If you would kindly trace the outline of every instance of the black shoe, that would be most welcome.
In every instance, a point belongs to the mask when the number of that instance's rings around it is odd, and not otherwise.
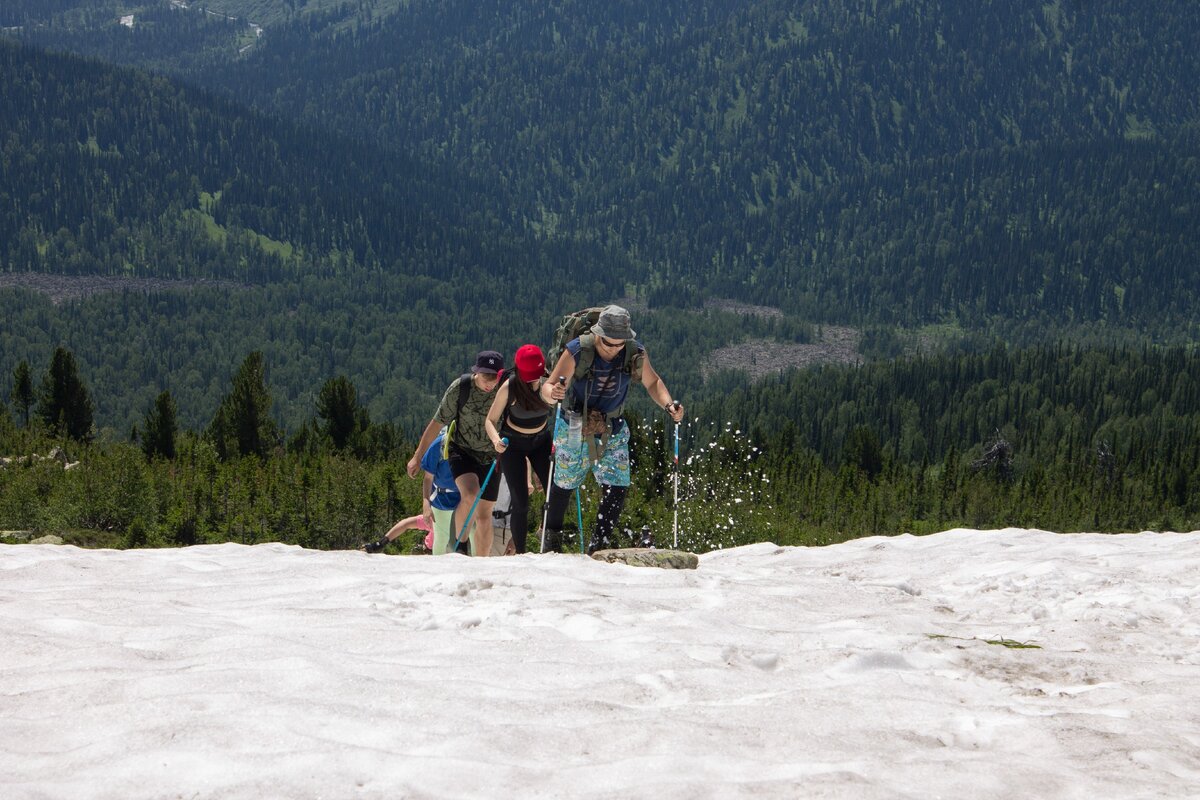
[[[370,554],[382,552],[386,547],[389,541],[385,536],[377,541],[368,543],[361,548],[366,552]]]
[[[653,535],[649,526],[645,525],[641,530],[638,542],[638,547],[651,549],[655,547]]]
[[[563,536],[561,530],[557,530],[546,528],[545,535],[544,546],[541,552],[562,552]]]
[[[586,552],[589,556],[601,550],[612,549],[612,544],[608,537],[594,534],[589,542]]]

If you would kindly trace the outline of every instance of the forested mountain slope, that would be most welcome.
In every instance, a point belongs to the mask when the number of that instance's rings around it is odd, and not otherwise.
[[[665,0],[659,3],[504,0],[353,4],[295,3],[287,16],[271,3],[227,0],[222,14],[274,14],[263,38],[241,55],[198,47],[214,23],[199,13],[160,9],[142,25],[84,24],[63,12],[24,32],[37,41],[161,68],[358,140],[401,148],[474,183],[473,201],[490,216],[550,237],[604,242],[627,252],[654,303],[692,305],[706,293],[774,304],[816,319],[914,324],[951,319],[972,328],[1033,319],[1040,326],[1098,321],[1168,334],[1193,315],[1200,249],[1187,218],[1194,204],[1200,73],[1200,5],[1182,0],[1148,4],[1124,0],[1043,3],[833,0]]]
[[[371,409],[409,422],[476,345],[545,340],[558,312],[637,290],[655,306],[693,307],[710,294],[775,305],[811,320],[911,326],[944,322],[1026,341],[1121,328],[1158,339],[1195,340],[1200,234],[1195,229],[1200,6],[1176,0],[1151,5],[1115,0],[1026,4],[908,0],[898,3],[699,0],[650,4],[515,0],[294,5],[245,50],[243,22],[161,2],[139,5],[131,26],[119,23],[112,3],[20,2],[5,9],[9,35],[169,72],[231,96],[223,100],[146,74],[3,46],[0,269],[224,279],[252,286],[235,299],[215,289],[166,298],[127,297],[61,310],[0,293],[13,312],[4,358],[43,359],[63,340],[100,373],[116,419],[135,418],[156,389],[184,384],[179,403],[191,425],[203,420],[235,362],[264,343],[291,421],[305,418],[318,382],[343,370],[372,394]],[[700,392],[705,353],[746,335],[797,334],[795,315],[778,326],[664,313],[640,326],[679,391]],[[141,363],[128,357],[133,342],[156,340],[168,355]],[[228,1],[220,13],[247,14],[279,4]],[[130,327],[119,333],[105,322],[116,313]],[[204,344],[225,329],[219,348]]]
[[[1039,312],[1144,325],[1193,304],[1200,250],[1184,219],[1195,200],[1195,139],[1186,129],[1198,119],[1200,7],[1191,2],[958,3],[928,0],[886,4],[862,1],[605,3],[454,0],[412,3],[392,16],[342,28],[331,24],[281,27],[247,58],[194,77],[249,93],[262,105],[361,136],[402,143],[430,161],[464,167],[492,189],[495,202],[514,202],[535,230],[614,242],[631,254],[661,301],[678,301],[682,284],[832,319],[926,321],[951,316],[975,326],[983,314],[1018,318]],[[1139,302],[1124,305],[1119,297],[1132,286]]]
[[[508,349],[523,340],[548,338],[560,309],[581,305],[583,292],[614,297],[624,288],[625,261],[589,244],[538,242],[532,235],[513,235],[469,200],[470,182],[443,181],[402,156],[246,111],[235,104],[148,74],[0,42],[0,271],[222,280],[226,288],[165,295],[115,295],[55,309],[43,298],[1,291],[0,367],[7,376],[21,358],[40,368],[59,343],[75,350],[100,400],[98,422],[121,426],[138,417],[158,390],[171,388],[188,425],[204,424],[214,411],[220,385],[250,350],[265,350],[280,392],[280,415],[294,425],[311,415],[313,394],[325,379],[341,373],[368,385],[372,410],[412,421],[484,343]],[[575,265],[595,278],[578,286],[566,266]]]
[[[613,0],[214,0],[209,8],[173,0],[13,0],[0,6],[4,36],[99,59],[91,61],[0,42],[0,267],[6,281],[122,278],[115,290],[55,305],[42,293],[0,287],[0,378],[15,378],[0,411],[0,452],[43,454],[57,441],[29,415],[32,392],[17,391],[16,362],[26,360],[37,378],[58,346],[72,350],[95,404],[98,444],[68,443],[83,467],[67,471],[51,458],[1,473],[0,528],[79,530],[135,546],[234,539],[350,547],[419,502],[414,484],[394,469],[410,447],[388,422],[413,438],[442,390],[479,349],[548,341],[561,312],[626,296],[657,366],[685,405],[683,491],[700,509],[705,548],[768,539],[785,529],[809,545],[859,535],[997,524],[1115,531],[1196,526],[1200,428],[1197,352],[1200,236],[1193,223],[1200,185],[1200,6],[1194,2],[870,0]],[[938,353],[884,363],[778,372],[779,343],[815,340],[811,322],[857,323],[865,355],[899,356],[938,335],[971,348],[995,336],[1038,346]],[[631,405],[635,488],[624,522],[665,530],[673,516],[668,425],[639,392]],[[243,358],[262,368],[254,403],[282,426],[253,455],[237,458],[210,425]],[[364,440],[346,450],[314,418],[318,391],[337,375],[359,387],[352,421]],[[168,461],[125,442],[135,424],[148,431],[164,389],[177,404],[182,448]],[[783,307],[787,315],[697,310],[714,296]],[[709,354],[739,352],[765,380],[712,370]]]
[[[0,256],[9,270],[231,278],[254,282],[363,267],[401,274],[468,280],[485,275],[506,276],[502,230],[443,187],[437,176],[397,152],[382,153],[349,140],[248,112],[230,102],[141,73],[0,43],[0,129],[6,157],[0,166],[5,201],[0,212],[0,237],[8,247]]]

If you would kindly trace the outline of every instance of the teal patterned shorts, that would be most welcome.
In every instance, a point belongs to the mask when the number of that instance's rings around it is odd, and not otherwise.
[[[559,424],[555,438],[555,469],[553,479],[555,485],[568,490],[574,490],[583,484],[589,468],[589,450],[586,437],[578,444],[573,446],[568,443],[568,425]],[[610,435],[605,452],[591,469],[598,483],[611,486],[629,487],[630,483],[629,429],[627,424],[621,424],[619,432]]]

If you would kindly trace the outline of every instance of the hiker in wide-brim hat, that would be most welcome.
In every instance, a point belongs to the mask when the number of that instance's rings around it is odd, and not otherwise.
[[[601,488],[603,494],[588,549],[589,553],[612,546],[613,534],[623,509],[630,481],[629,432],[622,415],[630,385],[640,383],[654,402],[667,411],[676,423],[683,419],[684,407],[676,401],[652,365],[645,348],[636,338],[627,309],[615,304],[603,307],[587,332],[568,342],[540,392],[547,403],[561,402],[570,424],[559,425],[555,437],[555,463],[546,521],[546,549],[561,548],[561,530],[570,491],[581,486],[590,470]]]

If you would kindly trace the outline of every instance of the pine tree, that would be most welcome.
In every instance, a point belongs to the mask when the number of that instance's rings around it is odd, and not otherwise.
[[[167,459],[174,459],[176,452],[177,416],[176,404],[169,391],[163,391],[157,398],[152,408],[146,413],[142,441],[142,447],[148,459],[159,457]]]
[[[317,407],[319,416],[325,421],[324,432],[331,440],[335,450],[341,450],[346,447],[358,426],[358,401],[355,387],[344,375],[327,381],[319,392]]]
[[[23,424],[28,428],[29,420],[29,410],[35,400],[30,369],[27,361],[22,360],[14,370],[14,378],[12,392],[12,402],[23,411]]]
[[[71,352],[60,346],[54,352],[49,370],[43,380],[38,406],[40,415],[48,428],[57,434],[64,434],[78,441],[88,441],[92,436],[93,404],[87,389],[79,377],[75,359]]]
[[[883,457],[882,448],[876,434],[870,429],[865,426],[858,426],[848,434],[843,450],[843,463],[863,473],[873,483],[883,469]]]
[[[275,425],[270,417],[272,399],[266,385],[264,356],[260,351],[254,351],[247,356],[234,377],[230,394],[223,399],[211,425],[209,432],[222,459],[226,459],[235,454],[265,456],[276,439]]]

